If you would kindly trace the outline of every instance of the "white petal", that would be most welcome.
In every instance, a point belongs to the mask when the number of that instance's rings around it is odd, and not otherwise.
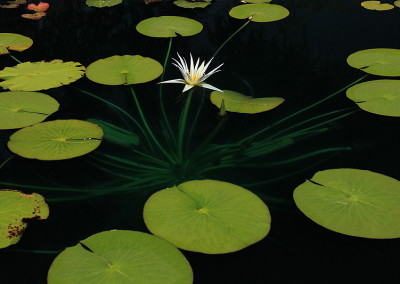
[[[186,90],[187,91],[194,87],[195,86],[186,84],[182,92],[183,94]]]
[[[193,74],[194,70],[194,65],[193,58],[190,52],[190,73]]]
[[[157,84],[168,83],[181,83],[186,84],[184,80],[182,79],[174,79],[172,80],[171,80],[160,82]]]
[[[210,64],[214,58],[211,58],[209,62],[208,62],[204,68],[204,72],[206,72],[207,69]]]
[[[205,83],[202,83],[198,85],[201,86],[201,87],[217,91],[222,92],[223,92],[223,91],[211,85]]]

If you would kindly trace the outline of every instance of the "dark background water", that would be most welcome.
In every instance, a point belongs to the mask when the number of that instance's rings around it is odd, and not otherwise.
[[[291,195],[295,187],[320,170],[344,167],[366,169],[400,179],[398,119],[379,116],[360,111],[350,117],[331,124],[332,132],[313,138],[280,152],[271,158],[294,157],[317,149],[339,146],[352,146],[352,152],[339,153],[327,160],[320,156],[281,167],[243,171],[243,175],[216,174],[213,178],[234,182],[246,182],[272,179],[304,169],[303,173],[295,174],[289,178],[247,188],[255,192],[286,199],[287,203],[267,202],[272,214],[272,229],[266,239],[239,252],[223,255],[206,255],[184,252],[194,271],[195,283],[238,283],[347,282],[377,278],[381,283],[393,276],[399,280],[398,263],[400,244],[398,240],[373,240],[350,237],[321,228],[299,212],[291,200]],[[316,0],[311,1],[274,1],[290,10],[290,16],[281,21],[269,23],[251,23],[230,42],[214,60],[215,65],[224,62],[221,72],[210,78],[209,83],[223,89],[230,89],[248,94],[249,90],[240,78],[246,80],[252,87],[256,97],[281,96],[286,100],[283,105],[267,113],[251,116],[233,114],[217,140],[241,137],[336,91],[362,76],[362,72],[349,67],[346,63],[347,56],[356,51],[371,48],[400,48],[400,9],[382,12],[364,10],[358,1],[338,0],[334,1]],[[86,66],[99,59],[114,55],[135,54],[152,57],[162,63],[168,44],[168,39],[152,39],[139,34],[134,27],[142,20],[154,16],[173,15],[186,16],[200,21],[205,29],[197,36],[173,39],[172,56],[177,52],[186,57],[190,52],[196,57],[208,59],[224,40],[245,22],[228,16],[228,11],[240,2],[228,0],[215,1],[208,8],[191,10],[176,7],[169,0],[147,6],[141,1],[124,1],[122,5],[100,9],[87,7],[82,0],[52,0],[46,17],[38,21],[22,19],[18,16],[26,9],[0,9],[0,32],[24,34],[34,40],[34,46],[21,53],[12,53],[22,61],[33,61],[59,59],[79,62]],[[0,251],[1,275],[3,283],[45,283],[47,271],[56,255],[18,252],[14,249],[33,250],[61,250],[97,232],[112,229],[126,229],[147,232],[141,217],[142,207],[150,192],[71,202],[50,203],[51,214],[48,220],[31,224],[18,245]],[[83,180],[89,185],[101,184],[102,178],[79,158],[73,160],[47,163],[16,158],[0,172],[0,179],[17,183],[30,183],[45,184],[44,178],[73,185]],[[60,111],[49,118],[84,118],[93,117],[118,121],[117,117],[106,107],[70,88],[66,87],[45,91],[61,103]],[[84,78],[74,84],[111,100],[131,112],[137,113],[125,88],[97,85]],[[134,86],[150,122],[155,126],[159,121],[157,87],[152,83]],[[185,97],[180,94],[181,86],[165,85],[168,110],[172,119],[177,119]],[[217,109],[206,101],[197,131],[200,137],[210,131],[215,123]],[[354,105],[343,93],[311,112],[308,117],[344,107],[350,107]],[[10,155],[5,145],[12,131],[1,131],[0,162]],[[0,56],[0,68],[16,65],[8,56]],[[169,66],[165,79],[179,78],[179,71]],[[300,116],[286,125],[300,121],[308,116]],[[45,196],[58,196],[50,192],[41,192]],[[369,76],[369,80],[379,77]]]

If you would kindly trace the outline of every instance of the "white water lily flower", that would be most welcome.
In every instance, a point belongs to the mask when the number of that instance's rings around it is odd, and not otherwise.
[[[173,58],[176,63],[171,63],[179,69],[184,79],[177,79],[160,82],[161,83],[177,83],[186,84],[182,92],[182,93],[189,90],[195,86],[199,86],[205,88],[221,92],[223,91],[215,87],[205,83],[203,82],[213,74],[220,71],[217,69],[223,65],[223,63],[211,71],[207,73],[206,72],[207,69],[213,59],[213,57],[206,65],[204,60],[200,67],[199,64],[200,58],[198,58],[195,65],[191,53],[190,56],[190,70],[188,67],[186,60],[177,53],[179,58],[180,62]]]

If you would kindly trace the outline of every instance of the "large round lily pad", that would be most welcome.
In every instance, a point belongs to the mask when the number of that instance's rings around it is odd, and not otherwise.
[[[54,60],[50,62],[27,62],[19,64],[13,67],[7,67],[0,72],[0,78],[6,81],[0,82],[0,86],[6,89],[7,88],[13,91],[33,91],[44,90],[57,87],[68,84],[77,80],[83,76],[85,68],[79,62],[64,62],[61,60]]]
[[[86,0],[86,5],[89,6],[101,8],[105,7],[109,7],[117,5],[123,2],[121,1],[123,0]]]
[[[211,93],[210,98],[212,103],[218,107],[221,107],[222,101],[224,99],[225,110],[231,112],[244,113],[251,114],[258,113],[270,110],[276,107],[285,101],[284,99],[279,97],[259,98],[253,98],[234,91],[226,90],[222,92],[215,91]]]
[[[75,246],[67,248],[61,253],[57,257],[51,265],[48,275],[48,284],[93,284],[104,283],[127,284],[131,283],[140,284],[191,284],[193,280],[193,274],[190,266],[187,260],[179,250],[167,242],[149,234],[132,231],[114,230],[99,233],[91,236]]]
[[[54,99],[46,94],[35,92],[26,92],[21,91],[17,92],[0,92],[0,129],[12,129],[19,128],[31,125],[42,121],[50,115],[58,110],[59,106],[58,102]]]
[[[347,97],[357,103],[358,106],[362,109],[369,112],[381,115],[400,117],[400,80],[376,80],[360,83],[348,89],[346,93]]]
[[[144,207],[144,220],[149,230],[154,234],[164,239],[178,247],[186,250],[211,254],[215,254],[233,252],[244,248],[264,238],[270,230],[270,214],[266,205],[253,193],[239,186],[224,182],[212,180],[195,180],[183,183],[179,185],[156,192],[149,198]]]
[[[347,59],[347,63],[351,66],[358,69],[370,74],[382,76],[400,76],[400,49],[378,48],[374,49],[361,50],[350,55]]]
[[[136,27],[138,32],[147,36],[154,37],[176,37],[178,34],[182,36],[191,36],[196,34],[202,31],[203,25],[199,22],[189,18],[176,16],[163,16],[159,17],[154,17],[146,19],[140,22]]]
[[[288,16],[290,12],[284,7],[279,5],[273,4],[247,4],[241,5],[235,7],[230,10],[229,15],[234,18],[241,19],[246,19],[252,17],[250,21],[257,22],[270,22],[280,20]]]
[[[31,194],[25,194],[18,191],[5,189],[0,191],[0,248],[3,248],[18,242],[27,226],[27,219],[46,219],[49,214],[49,210],[48,206],[41,195],[35,193]]]
[[[125,55],[123,56],[114,56],[98,60],[90,64],[87,68],[86,74],[87,78],[97,83],[108,85],[125,85],[143,83],[153,80],[160,76],[163,71],[162,65],[157,61],[148,57],[143,57],[139,55]]]
[[[173,2],[175,5],[184,8],[192,8],[190,9],[197,8],[204,8],[211,4],[211,0],[196,1],[184,0],[178,0]]]
[[[103,133],[102,129],[96,124],[85,121],[71,119],[69,120],[58,120],[40,123],[22,129],[11,135],[8,144],[8,148],[13,152],[23,157],[42,160],[59,160],[72,158],[86,154],[96,149],[100,144]]]
[[[27,49],[32,46],[33,42],[31,38],[22,35],[10,33],[0,33],[0,55],[3,54],[8,54],[9,50],[22,51]]]
[[[383,239],[400,237],[400,182],[390,177],[366,170],[352,169],[332,169],[318,172],[309,180],[297,187],[294,192],[294,199],[297,206],[306,216],[318,224],[326,228],[336,232],[348,235],[360,237]]]

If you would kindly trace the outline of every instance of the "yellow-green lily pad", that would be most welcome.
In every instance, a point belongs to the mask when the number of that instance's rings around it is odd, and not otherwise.
[[[180,251],[172,245],[167,242],[152,235],[140,232],[120,230],[114,230],[98,233],[93,235],[74,246],[67,248],[56,257],[51,266],[48,273],[48,284],[96,284],[100,283],[109,284],[127,284],[131,283],[140,284],[191,284],[193,281],[193,273],[189,263]]]
[[[162,65],[157,61],[148,57],[143,57],[139,55],[124,55],[122,56],[114,56],[98,60],[90,64],[87,68],[86,75],[88,79],[97,83],[108,85],[128,85],[148,82],[155,79],[161,75],[163,71]]]
[[[285,101],[284,99],[279,97],[253,98],[234,91],[228,90],[223,90],[223,92],[213,91],[210,96],[211,102],[219,108],[224,100],[225,110],[231,112],[244,113],[251,114],[258,113],[270,110],[276,107]]]
[[[28,126],[43,121],[50,115],[58,110],[59,104],[56,100],[46,94],[35,92],[26,92],[21,91],[17,92],[0,92],[0,129],[13,129]]]
[[[44,160],[59,160],[72,158],[84,155],[96,149],[100,144],[103,134],[102,129],[96,124],[85,121],[71,119],[67,120],[58,120],[39,123],[19,130],[10,136],[8,147],[14,153],[26,158]]]
[[[255,4],[257,4],[268,3],[272,1],[273,0],[244,0],[240,2],[246,3]]]
[[[365,8],[366,9],[371,10],[384,11],[393,9],[394,7],[393,5],[386,3],[382,3],[379,1],[365,1],[361,3],[361,6]]]
[[[121,1],[123,0],[86,0],[86,5],[89,6],[101,8],[105,7],[109,7],[117,5],[123,2]]]
[[[229,15],[234,18],[240,19],[244,19],[251,18],[251,21],[256,22],[270,22],[280,20],[288,16],[290,12],[284,7],[279,5],[273,4],[247,4],[241,5],[235,7],[230,10]]]
[[[394,4],[396,7],[400,7],[400,0],[398,0],[394,2]]]
[[[178,33],[180,36],[191,36],[201,32],[204,26],[199,22],[189,18],[176,16],[162,16],[160,17],[154,17],[146,19],[140,22],[136,27],[137,31],[142,34],[152,37],[163,38],[176,37]]]
[[[363,82],[351,87],[346,92],[347,97],[355,102],[362,109],[369,112],[381,115],[400,117],[400,80],[375,80],[373,81]]]
[[[32,46],[33,42],[30,38],[19,34],[7,33],[0,33],[0,55],[3,54],[8,54],[9,50],[22,51],[26,50],[27,49]]]
[[[369,49],[358,51],[350,55],[347,59],[347,63],[351,66],[358,69],[370,74],[382,76],[400,76],[400,49],[378,48],[374,49]]]
[[[211,4],[211,0],[197,1],[179,0],[173,2],[175,5],[184,8],[192,8],[190,9],[197,8],[204,8]]]
[[[262,200],[251,192],[239,186],[226,182],[211,180],[193,180],[157,192],[150,197],[144,207],[143,217],[147,227],[154,235],[166,240],[179,248],[191,251],[213,254],[219,254],[237,251],[257,242],[264,238],[269,233],[271,220],[269,210]]]
[[[48,62],[43,61],[39,62],[27,62],[21,63],[13,67],[7,67],[0,72],[0,79],[5,81],[0,82],[0,86],[5,89],[9,89],[13,91],[33,91],[44,90],[57,87],[68,84],[77,80],[83,76],[85,68],[84,66],[77,62],[64,62],[61,60],[55,60]]]
[[[14,190],[2,189],[4,190],[0,190],[0,248],[4,248],[11,245],[18,243],[27,226],[27,219],[47,219],[49,213],[49,209],[44,199],[41,195],[35,193],[27,194]]]
[[[390,177],[377,173],[365,170],[353,169],[330,169],[318,172],[310,179],[296,188],[293,195],[297,207],[309,218],[318,224],[330,230],[347,235],[367,238],[386,239],[400,237],[400,182]]]

